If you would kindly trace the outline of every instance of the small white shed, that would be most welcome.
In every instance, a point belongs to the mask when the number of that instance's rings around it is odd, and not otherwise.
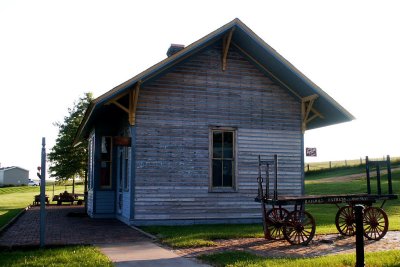
[[[29,171],[23,168],[15,166],[11,166],[11,167],[0,168],[0,186],[11,185],[27,185],[29,180]]]

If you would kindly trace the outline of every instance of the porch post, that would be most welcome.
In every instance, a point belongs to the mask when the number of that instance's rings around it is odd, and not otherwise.
[[[131,143],[131,151],[130,158],[131,156],[130,173],[130,193],[131,191],[130,198],[130,218],[131,220],[135,218],[135,188],[136,168],[136,129],[135,125],[130,125]]]
[[[304,134],[302,131],[301,136],[301,195],[304,195],[305,193],[305,181],[304,168],[305,164],[304,157]]]

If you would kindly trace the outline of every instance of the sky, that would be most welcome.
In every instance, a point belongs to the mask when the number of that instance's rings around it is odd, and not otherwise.
[[[308,131],[305,135],[305,147],[317,147],[317,157],[306,157],[306,162],[334,160],[355,159],[366,156],[379,157],[385,155],[400,156],[400,142],[398,113],[400,96],[398,79],[400,56],[400,2],[384,0],[376,1],[317,1],[234,1],[117,1],[86,1],[0,0],[0,163],[2,167],[19,166],[28,169],[32,178],[36,177],[36,168],[40,163],[42,137],[46,137],[47,152],[54,145],[58,131],[53,122],[62,121],[68,113],[68,108],[86,92],[92,92],[97,97],[165,58],[167,49],[173,43],[188,45],[234,19],[239,18],[267,43],[356,117],[355,121]]]

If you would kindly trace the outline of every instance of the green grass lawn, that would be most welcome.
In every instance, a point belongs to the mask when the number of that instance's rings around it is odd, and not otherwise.
[[[0,266],[6,267],[33,266],[41,267],[44,266],[113,266],[109,259],[94,247],[88,246],[70,246],[67,247],[25,250],[6,251],[0,252]]]
[[[267,267],[279,267],[283,266],[288,267],[326,267],[349,266],[355,266],[355,254],[348,254],[327,256],[311,258],[299,258],[295,259],[285,258],[266,258],[251,254],[247,252],[237,251],[230,251],[208,255],[203,255],[198,258],[215,266],[244,267],[259,267],[263,266]],[[396,266],[400,266],[400,250],[393,250],[391,251],[366,253],[365,258],[366,266],[383,267]]]
[[[13,218],[23,209],[33,202],[34,196],[40,193],[40,187],[28,186],[21,186],[17,187],[8,187],[0,188],[0,228],[6,224]],[[68,192],[72,192],[72,187],[70,186],[64,187],[66,186],[57,185],[59,186],[55,186],[55,194],[63,193],[66,188]],[[51,199],[53,195],[53,187],[53,185],[46,186],[46,193]],[[83,193],[83,185],[75,185],[75,193]]]
[[[321,171],[311,171],[305,174],[305,180],[308,181],[313,180],[317,180],[329,177],[328,178],[348,175],[361,173],[365,172],[365,167],[363,166],[355,166],[353,167],[347,167],[337,168],[329,170],[329,169]]]
[[[252,237],[263,237],[262,226],[259,224],[235,224],[231,225],[203,225],[181,226],[150,226],[141,228],[145,231],[157,235],[165,243],[175,248],[199,247],[204,246],[212,246],[215,244],[212,240],[219,239],[241,238]]]

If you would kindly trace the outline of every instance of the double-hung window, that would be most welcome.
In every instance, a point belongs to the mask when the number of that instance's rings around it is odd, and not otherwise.
[[[210,146],[210,152],[211,184],[211,189],[235,189],[235,179],[236,159],[235,154],[236,146],[236,133],[235,129],[231,128],[211,128],[210,139],[211,143]]]

